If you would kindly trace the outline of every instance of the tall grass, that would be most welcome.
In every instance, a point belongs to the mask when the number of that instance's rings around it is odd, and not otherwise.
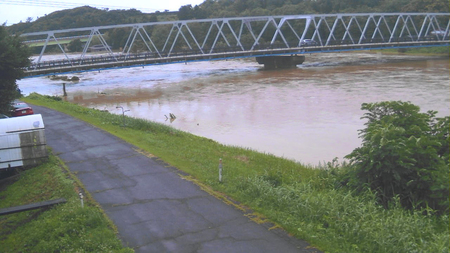
[[[268,211],[267,215],[279,223],[297,228],[296,235],[330,252],[448,252],[448,216],[424,216],[419,212],[408,212],[402,209],[399,204],[387,210],[376,204],[375,196],[369,192],[357,196],[350,191],[317,187],[315,181],[298,182],[290,185],[274,187],[271,182],[260,176],[249,178],[241,183],[239,189],[253,201],[249,204]]]
[[[0,252],[132,252],[132,250],[123,247],[115,232],[114,226],[106,217],[98,206],[89,197],[85,199],[85,205],[83,209],[76,190],[81,190],[82,186],[72,179],[69,173],[63,171],[58,159],[51,155],[49,161],[35,168],[22,172],[18,180],[0,192],[0,208],[15,206],[59,198],[66,198],[67,203],[56,205],[47,210],[34,210],[12,214],[0,217]]]
[[[122,127],[122,115],[114,115],[94,109],[89,109],[65,102],[58,102],[33,93],[25,100],[30,103],[49,107],[79,118],[105,130],[135,145],[147,153],[158,157],[173,166],[188,173],[202,184],[207,185],[204,189],[212,189],[217,193],[224,193],[268,218],[297,237],[306,240],[314,246],[326,252],[448,252],[449,246],[448,215],[437,216],[405,211],[398,205],[393,205],[387,210],[377,205],[373,194],[369,191],[357,194],[349,189],[342,187],[339,180],[340,168],[333,162],[327,164],[326,169],[319,169],[301,165],[293,161],[243,148],[223,145],[207,138],[200,137],[160,124],[130,117],[125,117],[126,127]],[[218,180],[218,159],[223,158],[224,180],[221,184]]]

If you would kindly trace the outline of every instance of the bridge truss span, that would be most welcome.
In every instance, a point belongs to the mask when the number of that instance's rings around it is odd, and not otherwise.
[[[32,66],[25,71],[31,75],[47,74],[56,72],[83,71],[90,69],[175,62],[192,60],[279,55],[300,54],[316,52],[412,47],[421,47],[449,45],[450,13],[359,13],[350,14],[298,15],[224,18],[211,19],[171,21],[78,28],[22,34],[26,44],[42,47],[39,56],[34,60]],[[45,53],[49,51],[50,43],[66,57],[58,62],[43,60]],[[79,53],[68,53],[67,44],[77,38],[86,38],[78,47]],[[101,56],[92,51],[102,51]]]

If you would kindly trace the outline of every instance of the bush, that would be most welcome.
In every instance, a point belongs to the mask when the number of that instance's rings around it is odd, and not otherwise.
[[[431,111],[420,113],[420,108],[408,102],[392,101],[390,102],[364,103],[361,108],[368,111],[362,118],[367,119],[366,128],[360,131],[363,145],[345,157],[351,159],[351,168],[348,173],[349,184],[359,189],[368,187],[376,193],[380,203],[387,207],[393,198],[398,196],[403,207],[410,209],[415,208],[431,208],[440,212],[449,212],[449,117],[441,118],[435,118],[437,112]]]
[[[73,40],[69,43],[67,47],[70,52],[81,52],[83,50],[83,46],[81,41],[80,39],[77,39]]]

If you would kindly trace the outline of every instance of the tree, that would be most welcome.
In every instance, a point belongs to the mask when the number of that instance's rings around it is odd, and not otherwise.
[[[409,1],[409,3],[402,8],[402,11],[409,12],[415,11],[428,12],[448,12],[449,10],[449,1],[447,0],[412,0],[414,1]]]
[[[419,107],[408,102],[391,101],[385,102],[363,104],[361,109],[369,111],[362,117],[368,120],[365,129],[361,130],[362,146],[356,149],[345,157],[351,159],[352,167],[349,174],[350,184],[360,189],[367,186],[376,193],[380,202],[387,207],[392,199],[399,196],[401,205],[409,209],[430,207],[441,212],[448,212],[449,204],[449,137],[450,117],[440,118],[435,117],[437,112],[431,111],[422,114]]]
[[[128,28],[115,28],[115,29],[108,31],[107,34],[109,38],[109,45],[112,46],[113,49],[119,49],[124,46],[125,46],[127,35],[132,31]]]
[[[18,97],[16,80],[22,78],[24,75],[22,68],[29,66],[30,62],[29,58],[30,52],[27,46],[23,44],[18,36],[10,36],[4,26],[0,26],[0,113],[5,114],[9,114],[11,101]]]
[[[194,11],[193,10],[192,5],[188,4],[190,5],[185,5],[179,8],[179,10],[177,14],[178,19],[181,20],[188,20],[193,19],[194,15]]]
[[[70,50],[68,51],[74,52],[78,52],[82,51],[83,48],[82,43],[80,39],[77,39],[73,40],[69,43],[67,47]]]

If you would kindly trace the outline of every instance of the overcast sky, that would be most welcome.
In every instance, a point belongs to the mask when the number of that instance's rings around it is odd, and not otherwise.
[[[147,13],[158,11],[162,12],[166,10],[173,11],[177,11],[182,6],[190,4],[193,6],[197,5],[203,2],[205,0],[106,0],[108,1],[102,0],[0,0],[0,24],[6,23],[8,25],[26,21],[28,17],[33,18],[33,21],[40,17],[58,10],[71,9],[76,7],[89,5],[89,6],[98,8],[121,9],[129,9],[133,8],[141,11]]]

